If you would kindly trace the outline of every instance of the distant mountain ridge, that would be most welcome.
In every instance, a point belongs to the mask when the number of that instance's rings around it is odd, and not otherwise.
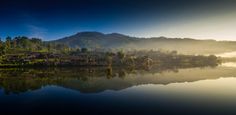
[[[233,51],[236,51],[236,42],[234,41],[225,41],[205,40],[201,40],[186,38],[172,38],[160,37],[142,38],[132,37],[130,36],[117,33],[106,34],[98,32],[78,32],[80,33],[60,39],[49,42],[58,43],[62,43],[66,44],[71,47],[75,47],[95,49],[119,49],[128,50],[132,49],[141,50],[152,50],[150,49],[156,50],[160,49],[165,50],[176,50],[181,53],[190,54],[214,54]]]
[[[131,37],[116,33],[106,34],[105,34],[98,32],[81,32],[74,35],[67,37],[54,41],[55,42],[60,43],[64,43],[70,46],[71,47],[78,47],[95,48],[111,48],[118,47],[125,44],[125,43],[129,43],[129,42],[133,41],[133,38]]]

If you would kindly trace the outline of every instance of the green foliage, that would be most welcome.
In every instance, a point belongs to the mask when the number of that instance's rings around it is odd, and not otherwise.
[[[5,46],[8,51],[11,47],[11,37],[8,36],[6,39]]]
[[[117,56],[121,59],[124,59],[125,55],[126,54],[122,51],[118,51],[120,52],[117,52]]]
[[[13,39],[11,37],[7,37],[5,42],[1,41],[0,42],[0,53],[1,55],[6,53],[7,54],[14,54],[18,52],[24,52],[28,51],[35,52],[44,52],[61,53],[66,53],[70,51],[70,49],[67,45],[63,44],[57,44],[49,42],[43,42],[41,39],[37,38],[30,38],[23,36],[18,36]]]
[[[85,47],[81,49],[79,47],[75,48],[70,48],[65,44],[61,44],[53,42],[44,42],[40,39],[36,38],[30,38],[23,36],[19,36],[12,39],[11,37],[7,37],[5,42],[0,41],[0,55],[1,57],[0,62],[1,62],[0,66],[79,66],[83,65],[83,66],[87,65],[92,66],[121,66],[144,67],[148,67],[154,64],[164,65],[187,66],[196,67],[208,65],[213,66],[217,65],[219,63],[219,59],[215,55],[205,56],[197,55],[199,56],[191,55],[186,55],[178,54],[177,51],[172,51],[138,50],[130,51],[126,52],[122,50],[115,53],[111,51],[106,52],[99,50],[89,50]]]

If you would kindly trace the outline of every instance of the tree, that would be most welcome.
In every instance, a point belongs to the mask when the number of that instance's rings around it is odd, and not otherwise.
[[[52,48],[52,44],[50,42],[49,44],[48,42],[47,47],[48,52],[51,52]]]
[[[76,52],[80,52],[82,50],[80,48],[76,48]]]
[[[42,42],[42,40],[38,38],[32,38],[30,41],[35,44],[41,44]]]
[[[123,51],[119,51],[118,53],[117,51],[117,56],[120,60],[120,63],[123,64],[123,61],[125,57],[125,53]]]
[[[88,49],[86,48],[82,48],[81,51],[83,53],[87,53],[88,51]]]
[[[22,48],[27,49],[30,47],[30,42],[28,38],[29,37],[22,36],[19,40],[19,44],[20,44]]]
[[[7,50],[11,48],[11,37],[8,36],[6,39],[6,43],[4,44],[6,44],[6,48]]]
[[[118,53],[117,51],[117,56],[121,59],[123,59],[125,57],[125,53],[123,51],[119,51]]]
[[[3,43],[0,37],[0,55],[3,55],[5,52],[5,48]]]
[[[13,48],[16,48],[17,46],[17,41],[14,39],[12,44]]]
[[[106,52],[105,57],[107,63],[109,67],[112,65],[113,57],[113,53],[107,52]]]

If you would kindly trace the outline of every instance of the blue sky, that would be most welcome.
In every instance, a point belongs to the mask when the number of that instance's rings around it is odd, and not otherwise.
[[[236,1],[232,0],[0,0],[0,37],[4,38],[7,36],[21,36],[38,37],[47,40],[57,39],[83,31],[97,31],[105,33],[110,33],[114,32],[119,33],[126,34],[131,36],[144,37],[164,36],[169,37],[184,37],[200,39],[235,40],[236,34],[234,27],[236,27],[236,9],[234,6],[236,5]]]

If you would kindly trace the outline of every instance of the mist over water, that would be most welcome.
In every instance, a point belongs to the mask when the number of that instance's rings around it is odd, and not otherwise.
[[[236,51],[232,51],[234,52],[228,52],[217,54],[215,55],[217,56],[230,58],[231,57],[236,57]]]

